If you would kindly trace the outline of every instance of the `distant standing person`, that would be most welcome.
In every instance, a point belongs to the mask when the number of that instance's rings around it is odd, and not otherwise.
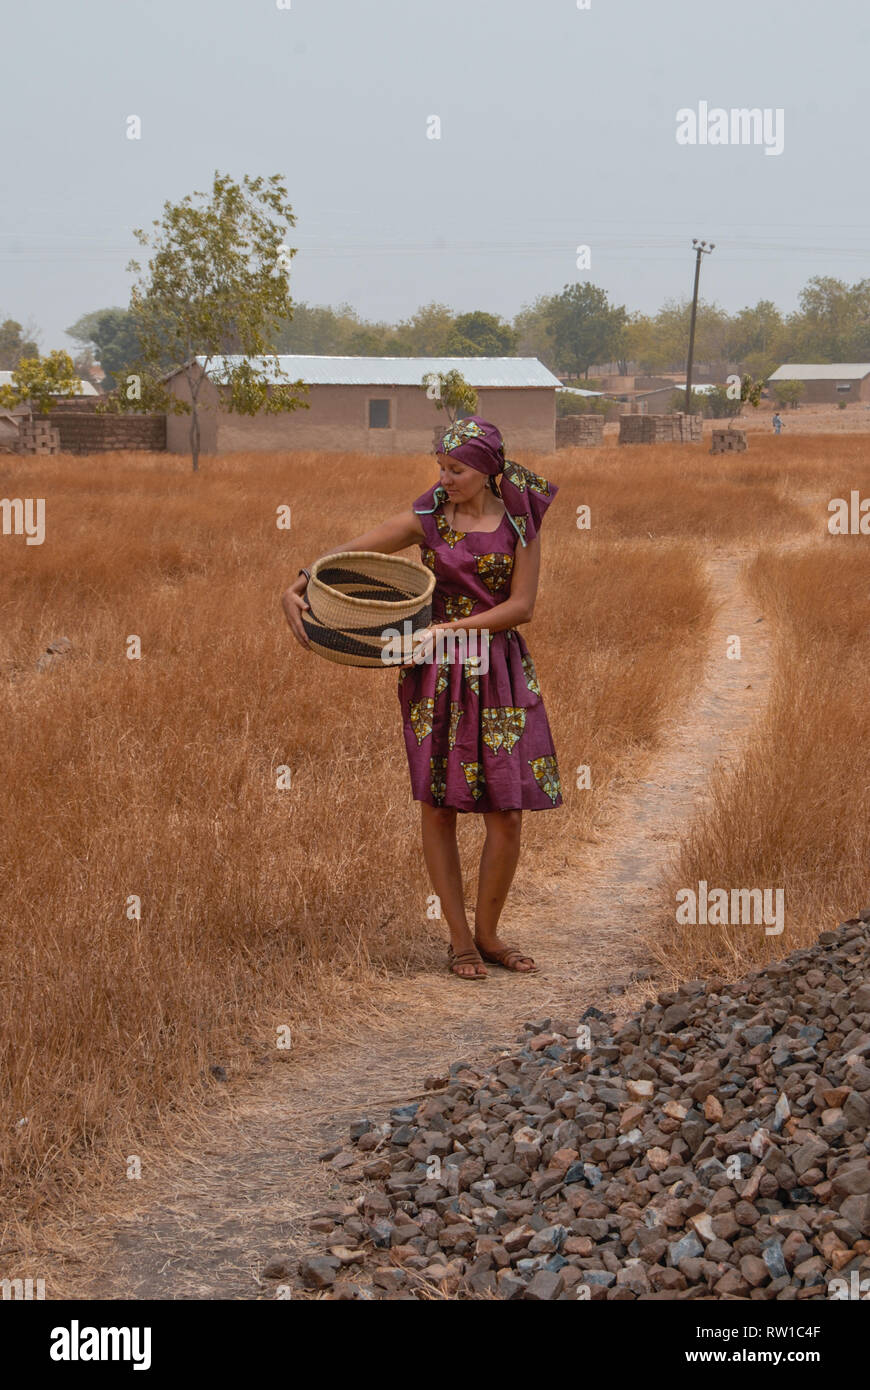
[[[782,420],[778,411],[774,413],[772,419],[773,427],[776,434],[779,435],[782,428]]]

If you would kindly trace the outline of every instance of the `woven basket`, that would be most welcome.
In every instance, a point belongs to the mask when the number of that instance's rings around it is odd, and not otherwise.
[[[417,561],[377,552],[345,552],[323,557],[313,565],[305,596],[311,610],[302,612],[302,622],[313,649],[325,659],[344,665],[374,668],[396,666],[411,659],[413,633],[430,625],[435,575]],[[402,634],[401,655],[395,650],[399,645],[395,636],[383,635],[390,628]]]

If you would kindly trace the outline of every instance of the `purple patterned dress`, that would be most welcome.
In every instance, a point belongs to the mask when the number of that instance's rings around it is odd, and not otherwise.
[[[428,662],[400,671],[398,688],[414,800],[463,812],[549,809],[563,804],[555,750],[531,655],[521,634],[513,629],[490,634],[487,672],[459,659]],[[438,484],[413,502],[426,535],[420,558],[436,575],[432,622],[450,621],[479,614],[484,628],[486,611],[509,597],[516,545],[532,538],[558,488],[514,462],[506,463],[505,476],[522,494],[524,510],[507,511],[494,532],[464,532],[452,530],[442,513],[446,494]]]

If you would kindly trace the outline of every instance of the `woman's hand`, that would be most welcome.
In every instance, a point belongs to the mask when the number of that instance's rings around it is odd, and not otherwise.
[[[427,628],[419,630],[414,636],[414,655],[410,661],[401,663],[401,669],[409,669],[424,664],[431,659],[439,630],[449,631],[454,625],[449,622],[437,622],[430,624]]]
[[[400,663],[400,669],[407,670],[423,665],[433,640],[432,627],[424,629],[417,630],[413,638],[413,656],[408,661]]]
[[[300,574],[294,583],[286,589],[282,597],[281,601],[286,620],[296,640],[307,650],[311,650],[311,644],[304,629],[302,622],[302,613],[311,609],[304,596],[307,585],[306,577]]]

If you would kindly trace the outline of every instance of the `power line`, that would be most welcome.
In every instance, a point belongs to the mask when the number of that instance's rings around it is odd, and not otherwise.
[[[330,247],[298,247],[296,264],[301,260],[353,259],[388,256],[394,257],[421,256],[444,258],[467,255],[490,256],[575,257],[573,243],[539,244],[511,244],[483,242],[459,246],[350,244]],[[870,261],[870,249],[866,246],[797,245],[784,243],[746,243],[722,249],[722,260],[736,260],[750,255],[798,258],[827,258]],[[54,263],[64,261],[72,264],[98,261],[128,255],[128,251],[110,247],[92,251],[61,247],[53,250],[33,247],[0,252],[0,262]],[[593,255],[608,261],[637,259],[640,254],[649,261],[675,261],[681,258],[677,247],[654,246],[647,242],[626,243],[618,246],[592,239],[588,243]]]

